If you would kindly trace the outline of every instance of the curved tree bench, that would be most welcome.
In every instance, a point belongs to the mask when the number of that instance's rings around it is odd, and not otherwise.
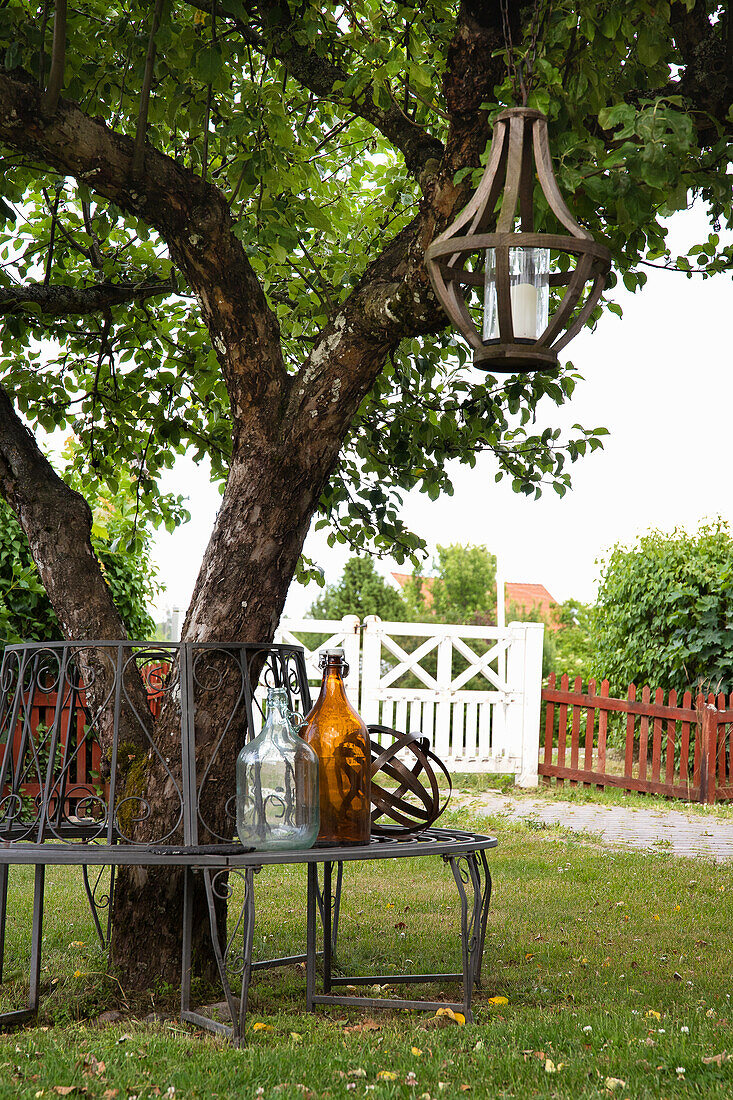
[[[307,1009],[319,1004],[359,1004],[374,1007],[437,1007],[437,1002],[336,996],[333,985],[462,980],[463,999],[455,1004],[470,1018],[472,989],[479,981],[491,884],[485,852],[497,841],[476,834],[431,828],[413,841],[383,835],[366,846],[276,853],[252,852],[235,843],[235,810],[233,796],[222,813],[215,787],[234,791],[234,761],[239,745],[260,731],[265,686],[285,686],[292,709],[307,713],[311,703],[303,652],[298,646],[93,642],[41,644],[7,647],[0,670],[0,978],[2,982],[10,866],[35,867],[28,1008],[0,1015],[0,1027],[14,1026],[34,1016],[39,1003],[46,866],[79,865],[95,926],[103,945],[109,942],[114,910],[115,868],[122,866],[185,868],[181,921],[182,941],[181,1018],[242,1041],[251,969],[305,961]],[[343,865],[350,861],[435,855],[450,864],[460,901],[462,971],[450,974],[333,976],[332,961],[336,946]],[[298,955],[252,963],[251,953],[255,914],[254,876],[265,864],[304,863],[308,865],[306,952]],[[227,1026],[193,1011],[190,1003],[194,876],[203,878],[213,950],[233,1025]],[[153,806],[130,785],[132,745],[138,756],[153,762],[164,782],[166,797]],[[222,941],[217,921],[217,902],[231,897],[230,875],[243,879],[244,897],[233,934]],[[323,992],[315,992],[316,958],[323,958]],[[101,869],[111,867],[109,889],[98,897]],[[240,988],[236,998],[231,986],[233,974]],[[323,864],[322,887],[317,865]],[[148,696],[140,690],[140,673]]]

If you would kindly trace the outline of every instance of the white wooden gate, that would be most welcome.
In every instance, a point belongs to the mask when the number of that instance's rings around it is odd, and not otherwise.
[[[348,617],[340,622],[327,620],[286,620],[279,627],[275,640],[297,644],[326,634],[326,639],[306,650],[307,665],[314,681],[321,679],[317,669],[318,653],[324,648],[343,644],[350,667],[346,691],[368,724],[380,724],[428,736],[434,749],[452,771],[487,771],[514,774],[521,786],[536,786],[539,742],[543,624],[514,622],[504,627],[491,627],[383,622],[373,615],[360,624],[356,617]]]

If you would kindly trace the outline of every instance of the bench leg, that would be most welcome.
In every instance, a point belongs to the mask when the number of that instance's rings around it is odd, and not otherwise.
[[[111,937],[111,923],[114,885],[115,869],[114,864],[110,868],[110,883],[109,890],[98,898],[96,893],[101,881],[102,875],[106,870],[102,867],[93,869],[97,872],[94,886],[90,883],[87,865],[82,865],[83,883],[99,940],[103,948],[109,947]],[[100,913],[107,909],[106,930],[101,926]]]
[[[7,864],[0,865],[0,985],[2,982],[5,945],[7,905],[8,881],[8,876],[9,868]]]
[[[187,869],[184,890],[181,1013],[182,1019],[225,1036],[236,1046],[240,1046],[244,1036],[251,970],[251,959],[255,917],[254,892],[254,867],[241,872],[223,869],[219,871],[203,870],[212,945],[220,981],[232,1022],[232,1027],[193,1011],[190,1006],[192,919],[192,871]],[[216,898],[231,896],[231,887],[221,876],[241,873],[245,884],[245,897],[238,921],[224,948],[220,940],[217,926],[215,903]],[[227,965],[236,937],[242,934],[242,954],[232,961],[236,971],[240,969],[242,974],[239,1005],[233,995],[227,972]]]
[[[191,1011],[190,999],[192,956],[193,895],[193,869],[187,865],[184,869],[184,892],[182,922],[182,963],[181,986],[181,1016],[184,1020]]]
[[[36,1015],[39,1002],[44,898],[45,865],[35,866],[33,918],[28,1008],[0,1014],[0,1028],[12,1027],[24,1024]],[[5,911],[7,895],[7,878],[8,866],[0,868],[0,899],[3,903],[2,910],[2,942],[5,930]]]
[[[238,1019],[235,1023],[234,1044],[240,1046],[244,1036],[248,1003],[248,996],[252,966],[252,953],[255,917],[254,892],[254,871],[251,867],[245,871],[245,896],[243,916],[242,980],[240,994],[240,1007]]]
[[[325,930],[327,919],[325,909],[325,892],[328,891],[330,915],[328,919],[330,927],[330,933],[327,938],[330,942],[329,970],[332,957],[336,955],[337,946],[338,928],[342,890],[343,870],[343,861],[337,861],[336,884],[335,893],[331,889],[333,863],[324,863],[324,892],[317,884],[317,900],[322,924]],[[329,883],[326,887],[326,878]]]
[[[34,902],[33,925],[30,976],[29,1008],[34,1014],[37,1010],[39,1001],[39,993],[41,966],[42,933],[44,909],[44,891],[46,866],[40,865],[35,867]]]
[[[473,986],[478,983],[481,963],[481,954],[485,932],[485,913],[484,900],[485,892],[482,888],[480,871],[475,851],[464,856],[448,857],[459,894],[461,906],[461,938],[464,996],[463,1002],[464,1014],[468,1022],[473,1019],[471,1005]]]
[[[485,851],[481,850],[479,854],[480,862],[480,868],[483,872],[484,880],[481,901],[482,909],[480,927],[480,937],[478,947],[475,974],[475,987],[481,989],[481,972],[487,925],[492,889],[492,880]]]
[[[316,981],[316,919],[319,888],[318,883],[318,865],[314,863],[308,863],[307,868],[308,883],[307,888],[307,908],[306,913],[307,919],[306,942],[306,1011],[313,1011]]]
[[[482,853],[469,852],[456,856],[443,855],[442,860],[450,866],[459,894],[461,918],[461,946],[462,970],[455,973],[430,973],[349,975],[332,973],[330,945],[333,941],[331,920],[331,865],[325,863],[323,893],[319,890],[318,867],[315,863],[308,866],[307,953],[307,975],[306,1004],[309,1011],[318,1005],[338,1005],[346,1007],[395,1008],[433,1010],[449,1007],[464,1014],[467,1020],[472,1021],[471,1001],[474,985],[479,986],[481,959],[486,931],[491,884],[487,861]],[[365,985],[407,985],[463,980],[463,1000],[459,1003],[391,997],[340,996],[338,987]],[[324,939],[324,988],[322,993],[316,992],[317,918],[320,913]]]

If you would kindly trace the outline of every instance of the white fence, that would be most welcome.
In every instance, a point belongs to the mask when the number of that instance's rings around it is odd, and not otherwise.
[[[520,786],[537,786],[541,697],[543,624],[513,622],[502,628],[385,622],[372,615],[361,624],[355,615],[340,620],[286,620],[280,624],[275,641],[305,646],[309,678],[319,683],[318,656],[322,649],[342,645],[350,668],[346,686],[350,698],[368,724],[380,724],[428,736],[436,752],[453,771],[514,773]]]

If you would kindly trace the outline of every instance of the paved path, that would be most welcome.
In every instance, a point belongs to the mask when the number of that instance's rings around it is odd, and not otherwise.
[[[510,818],[530,818],[547,824],[600,834],[607,844],[687,856],[699,856],[719,861],[733,859],[733,819],[719,819],[712,812],[708,815],[672,810],[641,809],[524,797],[515,799],[505,793],[495,792],[474,793],[458,791],[453,800],[479,814],[504,815]]]

